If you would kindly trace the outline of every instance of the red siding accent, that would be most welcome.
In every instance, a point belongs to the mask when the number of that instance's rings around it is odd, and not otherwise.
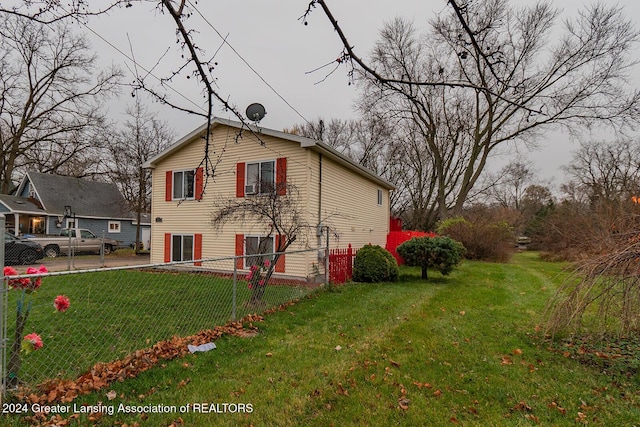
[[[280,256],[276,263],[275,268],[275,272],[284,273],[285,271],[285,256],[283,252]],[[276,235],[276,252],[281,252],[285,244],[286,240],[286,236],[282,235]]]
[[[165,233],[164,238],[164,262],[171,262],[171,243],[172,237],[170,233]]]
[[[166,176],[165,191],[166,189],[165,196],[165,200],[167,201],[171,201],[172,199],[172,189],[173,173],[172,171],[168,171],[166,172]]]
[[[282,196],[286,195],[287,173],[287,159],[283,157],[284,158],[278,158],[276,162],[276,184],[277,194]]]
[[[198,260],[202,259],[202,242],[203,238],[202,234],[195,234],[194,237],[194,260]],[[200,267],[202,264],[201,262],[197,262],[193,264]]]
[[[242,234],[236,234],[235,237],[235,255],[240,257],[244,255],[244,235]],[[241,269],[244,267],[243,258],[237,258],[236,261],[236,268]]]
[[[237,163],[236,172],[236,197],[244,197],[245,193],[244,194],[245,186],[245,162],[240,162],[242,163]]]
[[[195,199],[197,200],[201,200],[203,196],[204,182],[204,176],[203,169],[204,168],[200,167],[196,169],[195,182]]]

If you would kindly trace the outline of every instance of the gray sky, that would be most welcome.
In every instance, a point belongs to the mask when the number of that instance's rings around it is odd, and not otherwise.
[[[219,92],[242,112],[250,103],[259,102],[265,106],[268,114],[261,123],[265,127],[282,129],[301,122],[318,118],[354,118],[353,103],[358,93],[356,86],[349,86],[345,68],[341,67],[329,76],[332,66],[313,73],[308,72],[336,59],[342,50],[340,42],[321,10],[317,9],[310,16],[306,27],[299,19],[306,9],[307,1],[293,0],[202,0],[195,4],[206,20],[196,13],[187,23],[197,30],[196,41],[206,54],[202,57],[214,56],[218,64],[215,71]],[[102,61],[112,61],[133,70],[135,66],[125,56],[134,56],[137,63],[159,77],[167,77],[168,71],[177,69],[179,58],[173,24],[169,17],[162,15],[149,3],[114,12],[109,16],[91,20],[88,27],[97,34],[90,34],[92,42]],[[329,6],[359,55],[366,58],[378,37],[378,33],[384,22],[398,15],[413,19],[417,27],[426,28],[428,20],[447,9],[446,0],[395,0],[391,2],[372,2],[368,0],[330,1]],[[555,178],[557,185],[562,177],[561,166],[568,163],[577,144],[561,134],[548,134],[540,142],[540,150],[527,154],[543,179]],[[181,76],[170,83],[169,94],[174,101],[196,108],[204,106],[202,94],[194,79]],[[155,106],[156,111],[168,120],[180,137],[201,124],[203,119],[172,110],[168,107]],[[615,3],[626,8],[629,17],[637,23],[640,18],[640,1],[624,0]],[[588,2],[580,0],[555,1],[564,11],[563,16],[570,16]],[[123,93],[122,99],[110,107],[113,115],[122,115],[122,105],[132,100],[128,93]],[[231,114],[217,109],[215,115],[232,118]],[[527,4],[527,0],[511,0],[515,4]],[[234,50],[225,44],[217,33],[221,34]]]

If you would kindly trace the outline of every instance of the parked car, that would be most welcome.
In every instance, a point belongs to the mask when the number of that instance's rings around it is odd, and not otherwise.
[[[71,248],[74,253],[100,253],[104,244],[104,254],[107,255],[116,250],[119,244],[116,240],[105,238],[105,239],[95,236],[90,230],[84,229],[70,229],[62,229],[59,235],[53,235],[42,237],[29,237],[30,241],[36,242],[44,248],[45,257],[56,257],[62,254],[68,254],[69,248],[69,243],[71,243]]]
[[[19,264],[33,264],[44,257],[44,251],[41,245],[35,242],[17,237],[5,231],[4,258],[4,265]]]

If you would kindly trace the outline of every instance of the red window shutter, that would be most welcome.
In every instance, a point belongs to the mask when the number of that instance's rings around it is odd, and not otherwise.
[[[244,254],[244,235],[242,234],[236,234],[235,237],[235,255],[239,257],[243,256]],[[244,267],[243,258],[237,258],[236,261],[236,268],[241,269]]]
[[[285,256],[283,252],[280,256],[276,263],[275,268],[275,272],[284,273],[285,271]],[[286,236],[282,235],[276,235],[276,252],[281,252],[285,244],[286,240]]]
[[[165,189],[166,191],[165,196],[165,200],[167,201],[171,201],[172,199],[172,190],[173,172],[171,171],[167,171],[166,174],[166,180]]]
[[[287,159],[283,157],[284,158],[278,158],[276,162],[276,184],[277,194],[282,196],[286,195],[287,173]]]
[[[195,199],[197,200],[201,200],[203,196],[204,184],[204,176],[203,169],[204,168],[200,167],[196,169],[195,184]]]
[[[194,237],[194,260],[198,260],[202,259],[202,234],[195,234]],[[202,264],[201,262],[197,262],[193,264],[200,267]]]
[[[237,163],[236,172],[236,197],[244,197],[245,193],[244,194],[245,186],[245,163],[243,162],[241,163]]]
[[[171,262],[171,245],[172,237],[170,233],[165,233],[164,238],[164,262]]]

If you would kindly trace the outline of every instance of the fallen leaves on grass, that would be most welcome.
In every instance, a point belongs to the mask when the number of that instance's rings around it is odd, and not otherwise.
[[[530,406],[524,401],[519,401],[512,409],[511,407],[511,412],[531,412],[532,410],[531,406]]]
[[[550,403],[549,402],[548,407],[551,409],[555,409],[563,415],[566,415],[567,410],[564,408],[560,406],[554,401]]]
[[[425,388],[431,389],[432,387],[433,386],[429,383],[422,383],[415,381],[412,383],[417,386],[420,389],[424,387]]]
[[[407,397],[407,391],[405,387],[401,384],[399,384],[401,396],[398,399],[398,407],[403,410],[405,411],[409,409],[409,405],[411,402]]]
[[[507,414],[506,417],[509,417],[511,413],[519,412],[524,414],[524,418],[535,423],[536,424],[540,424],[539,417],[533,414],[533,408],[524,401],[520,401],[510,409],[510,414]]]
[[[339,381],[338,386],[337,394],[347,396],[349,395],[348,390],[345,389],[341,382],[340,383]]]
[[[512,358],[511,360],[510,356],[504,355],[502,355],[502,358],[501,365],[512,365],[513,363]]]
[[[159,342],[147,349],[135,351],[122,359],[106,363],[97,363],[87,372],[74,380],[63,379],[49,380],[37,386],[36,391],[20,390],[15,396],[21,401],[29,403],[49,404],[54,402],[67,403],[71,402],[80,395],[87,394],[101,389],[116,381],[121,382],[128,378],[133,378],[156,365],[160,360],[170,360],[186,356],[189,352],[187,345],[199,345],[214,341],[224,335],[238,335],[243,336],[247,330],[244,325],[248,323],[249,330],[258,329],[252,323],[262,321],[264,317],[255,314],[247,316],[238,322],[231,322],[226,325],[203,331],[188,337],[174,337],[169,340]]]
[[[556,341],[549,340],[547,350],[560,354],[564,357],[576,360],[582,364],[597,369],[615,377],[630,378],[640,372],[640,338],[636,337],[592,336],[573,336],[569,339]]]

